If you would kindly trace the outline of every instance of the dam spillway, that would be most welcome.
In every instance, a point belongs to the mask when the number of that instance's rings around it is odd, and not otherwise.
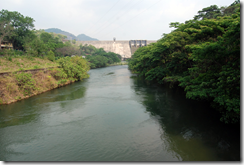
[[[78,44],[86,45],[91,45],[99,49],[99,48],[103,48],[106,52],[113,52],[122,56],[123,59],[130,58],[136,50],[140,47],[145,46],[151,43],[156,42],[156,40],[124,40],[122,41],[77,41]]]

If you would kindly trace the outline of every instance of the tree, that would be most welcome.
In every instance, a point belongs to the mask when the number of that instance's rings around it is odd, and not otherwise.
[[[47,55],[47,56],[50,61],[54,61],[55,60],[55,56],[53,52],[53,51],[50,50]]]
[[[240,7],[240,1],[237,0],[229,6],[225,8],[224,7],[222,11],[224,16],[230,16],[236,12]]]
[[[3,21],[1,22],[0,23],[0,44],[1,44],[4,38],[5,37],[7,36],[10,37],[14,35],[13,29],[14,30],[10,23],[5,23],[7,22]],[[0,48],[1,50],[1,46]]]
[[[235,0],[235,2],[234,2],[229,6],[233,6],[237,4],[240,4],[240,0]]]
[[[56,53],[60,56],[67,56],[76,55],[80,56],[81,54],[81,52],[77,49],[71,46],[63,46],[65,47],[57,48]]]
[[[76,44],[76,40],[74,38],[72,41],[73,44]]]
[[[53,40],[53,36],[50,34],[46,32],[42,32],[40,35],[40,39],[45,43],[47,43]]]
[[[220,8],[216,5],[211,5],[211,6],[201,9],[203,10],[198,11],[198,15],[195,15],[194,20],[201,20],[206,18],[207,19],[217,18],[217,16],[221,16],[221,8]]]
[[[47,45],[46,44],[45,45],[43,41],[36,37],[36,38],[29,42],[26,42],[24,45],[25,51],[26,49],[27,54],[34,56],[41,57],[39,56],[44,56],[44,53],[45,55],[48,49]]]
[[[155,43],[149,44],[148,46],[139,48],[134,54],[129,62],[129,68],[134,72],[148,80],[155,80],[159,83],[168,82],[175,82],[185,89],[187,99],[206,100],[212,102],[213,107],[222,114],[221,120],[227,123],[234,123],[239,121],[240,117],[240,4],[236,3],[232,7],[236,8],[226,15],[219,13],[219,9],[216,5],[205,8],[197,13],[200,14],[193,20],[186,21],[183,25],[177,22],[169,24],[176,29],[168,34],[164,34],[162,38]]]
[[[34,27],[34,23],[33,25],[34,19],[32,18],[27,16],[25,17],[16,11],[12,12],[2,9],[4,10],[0,11],[0,22],[4,22],[2,21],[8,22],[11,24],[14,29],[15,37],[13,38],[8,38],[13,44],[13,45],[15,49],[24,49],[23,45],[24,45],[26,39],[30,40],[34,38],[35,38],[34,32],[32,31]]]

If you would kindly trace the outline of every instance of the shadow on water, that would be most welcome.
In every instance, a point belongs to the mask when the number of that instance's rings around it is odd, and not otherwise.
[[[47,109],[47,107],[43,108],[42,106],[49,106],[53,104],[60,104],[60,106],[64,108],[68,103],[69,105],[69,101],[80,99],[84,97],[86,93],[86,89],[87,88],[82,85],[87,81],[85,80],[81,82],[76,82],[72,84],[52,90],[46,92],[17,102],[7,105],[0,105],[0,128],[6,127],[9,126],[25,124],[33,121],[38,119],[38,117],[42,110]]]
[[[168,150],[172,150],[180,155],[183,161],[215,160],[220,161],[226,160],[231,161],[240,161],[240,123],[234,125],[230,125],[220,122],[220,116],[218,112],[212,108],[208,102],[204,101],[197,101],[184,98],[186,97],[183,89],[179,87],[170,88],[166,85],[161,85],[150,83],[134,75],[131,78],[134,84],[133,88],[137,94],[144,98],[142,102],[146,109],[154,119],[157,119],[161,126],[164,132],[161,138],[168,141]]]
[[[58,113],[62,113],[62,111],[72,111],[65,107],[71,105],[75,102],[80,102],[86,94],[86,87],[84,87],[84,83],[88,80],[83,80],[85,81],[78,82],[59,88],[22,100],[8,105],[0,105],[0,160],[8,160],[11,155],[19,156],[27,154],[10,149],[14,147],[18,149],[23,147],[31,142],[37,141],[42,135],[38,132],[39,128],[45,128],[45,122],[39,122],[45,120],[45,113],[51,113],[55,115]],[[56,118],[53,118],[54,123]]]
[[[134,75],[129,72],[126,66],[115,66],[90,71],[90,78],[83,81],[74,83],[9,105],[0,105],[0,160],[10,161],[63,161],[131,161],[175,161],[179,160],[190,161],[198,161],[205,160],[209,161],[234,160],[240,160],[240,125],[227,125],[219,121],[220,116],[216,111],[211,108],[207,102],[201,102],[185,99],[184,91],[180,88],[175,88],[171,89],[166,86],[162,86],[155,84],[150,84]]]

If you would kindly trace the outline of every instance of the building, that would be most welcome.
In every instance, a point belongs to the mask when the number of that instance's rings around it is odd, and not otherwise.
[[[2,41],[1,44],[1,49],[13,49],[13,47],[12,43],[11,43],[7,41]]]

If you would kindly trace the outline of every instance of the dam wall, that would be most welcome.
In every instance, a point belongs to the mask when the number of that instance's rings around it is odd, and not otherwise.
[[[107,52],[113,52],[122,56],[122,58],[129,58],[131,57],[131,53],[129,45],[129,41],[78,41],[78,43],[83,45],[87,44],[88,45],[92,45],[97,48],[102,48]]]
[[[131,58],[132,55],[138,47],[141,47],[142,45],[141,46],[136,46],[135,49],[134,47],[132,52],[131,45],[132,44],[130,44],[132,40],[127,40],[123,41],[77,41],[77,44],[81,44],[83,45],[87,44],[88,45],[92,45],[97,48],[102,48],[107,52],[113,52],[122,56],[123,59],[127,58]],[[142,41],[146,41],[147,44],[154,42],[156,42],[156,40],[149,40],[151,41],[144,40]],[[146,46],[147,45],[143,45],[144,46]]]

